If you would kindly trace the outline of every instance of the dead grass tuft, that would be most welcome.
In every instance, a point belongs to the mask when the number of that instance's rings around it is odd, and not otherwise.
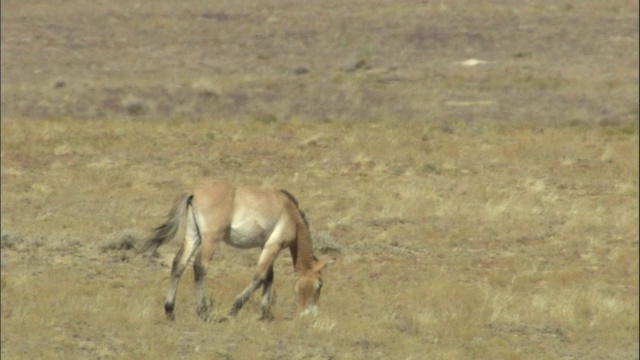
[[[331,236],[328,232],[324,231],[320,231],[313,234],[312,239],[314,250],[322,254],[337,255],[341,253],[341,247],[338,243],[335,238]]]
[[[100,247],[101,251],[106,252],[110,251],[127,250],[135,250],[139,249],[146,238],[146,235],[136,230],[127,230],[115,233],[110,235],[105,244]]]
[[[102,253],[111,254],[114,260],[124,262],[129,262],[131,258],[137,256],[139,251],[146,240],[147,236],[139,231],[135,230],[127,230],[111,234],[105,242],[100,246],[100,250]]]

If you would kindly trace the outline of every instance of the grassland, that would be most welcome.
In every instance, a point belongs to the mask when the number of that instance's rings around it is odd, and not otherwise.
[[[381,2],[225,2],[107,2],[79,8],[76,3],[2,1],[1,246],[1,354],[4,359],[252,359],[639,359],[638,22],[637,4],[619,1],[559,5],[555,2]],[[191,269],[186,272],[178,294],[175,324],[165,321],[162,304],[169,277],[169,262],[180,241],[161,248],[159,257],[139,256],[135,252],[151,229],[161,222],[177,194],[208,178],[287,189],[297,196],[310,221],[316,253],[331,253],[339,260],[324,272],[325,284],[319,317],[299,319],[294,312],[292,259],[284,251],[276,261],[274,321],[258,322],[259,302],[255,296],[233,322],[203,323],[196,318]],[[215,313],[224,313],[251,277],[258,253],[222,246],[207,276],[207,293]],[[470,67],[461,62],[472,58],[488,62]]]
[[[2,122],[2,166],[2,352],[8,358],[70,357],[179,358],[246,358],[254,352],[262,358],[494,358],[633,358],[638,351],[638,135],[614,127],[541,129],[491,125],[472,131],[466,126],[443,129],[419,123],[383,124],[315,123],[204,122],[100,121],[88,125],[76,120]],[[134,255],[145,233],[162,220],[175,195],[192,184],[214,176],[250,184],[285,187],[298,196],[311,221],[317,251],[337,254],[339,261],[327,270],[321,315],[313,320],[294,319],[290,257],[284,253],[277,262],[275,322],[257,323],[257,299],[231,324],[200,324],[195,316],[191,276],[186,276],[178,297],[176,324],[165,322],[161,303],[168,279],[168,261],[178,242],[164,249],[159,260]],[[208,277],[209,294],[218,312],[224,312],[250,277],[258,253],[222,248]]]

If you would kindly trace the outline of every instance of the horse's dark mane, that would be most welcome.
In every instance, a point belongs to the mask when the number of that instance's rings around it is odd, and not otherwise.
[[[281,189],[280,191],[294,204],[299,213],[308,229],[310,230],[309,223],[304,212],[299,208],[299,203],[297,199],[289,192],[287,190]]]
[[[287,196],[289,200],[293,202],[296,206],[297,208],[299,205],[299,203],[297,199],[289,192],[287,190],[281,189],[280,191]]]

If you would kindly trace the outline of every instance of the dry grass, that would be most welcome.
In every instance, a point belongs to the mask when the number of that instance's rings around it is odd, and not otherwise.
[[[7,121],[2,122],[2,343],[2,355],[7,358],[159,358],[249,358],[372,358],[633,358],[638,350],[638,134],[611,128],[550,128],[485,124],[481,136],[461,124],[444,131],[426,123],[321,123],[97,121],[89,124],[73,120],[41,121]],[[199,323],[194,313],[192,278],[188,272],[179,292],[176,324],[165,322],[161,301],[169,279],[167,263],[178,243],[163,248],[159,259],[133,255],[145,233],[160,222],[177,193],[210,176],[246,183],[285,187],[298,196],[309,218],[320,249],[339,255],[339,261],[327,270],[321,315],[315,319],[298,319],[294,316],[290,257],[283,253],[277,261],[275,322],[257,323],[258,305],[255,298],[234,322],[223,324]],[[258,254],[222,247],[208,278],[208,293],[217,312],[225,312],[249,278]]]

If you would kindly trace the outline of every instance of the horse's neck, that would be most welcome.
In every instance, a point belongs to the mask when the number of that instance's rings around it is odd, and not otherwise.
[[[310,234],[308,228],[304,222],[300,217],[296,216],[296,238],[290,247],[294,268],[296,272],[303,272],[312,268],[314,260],[312,249],[312,244]]]

